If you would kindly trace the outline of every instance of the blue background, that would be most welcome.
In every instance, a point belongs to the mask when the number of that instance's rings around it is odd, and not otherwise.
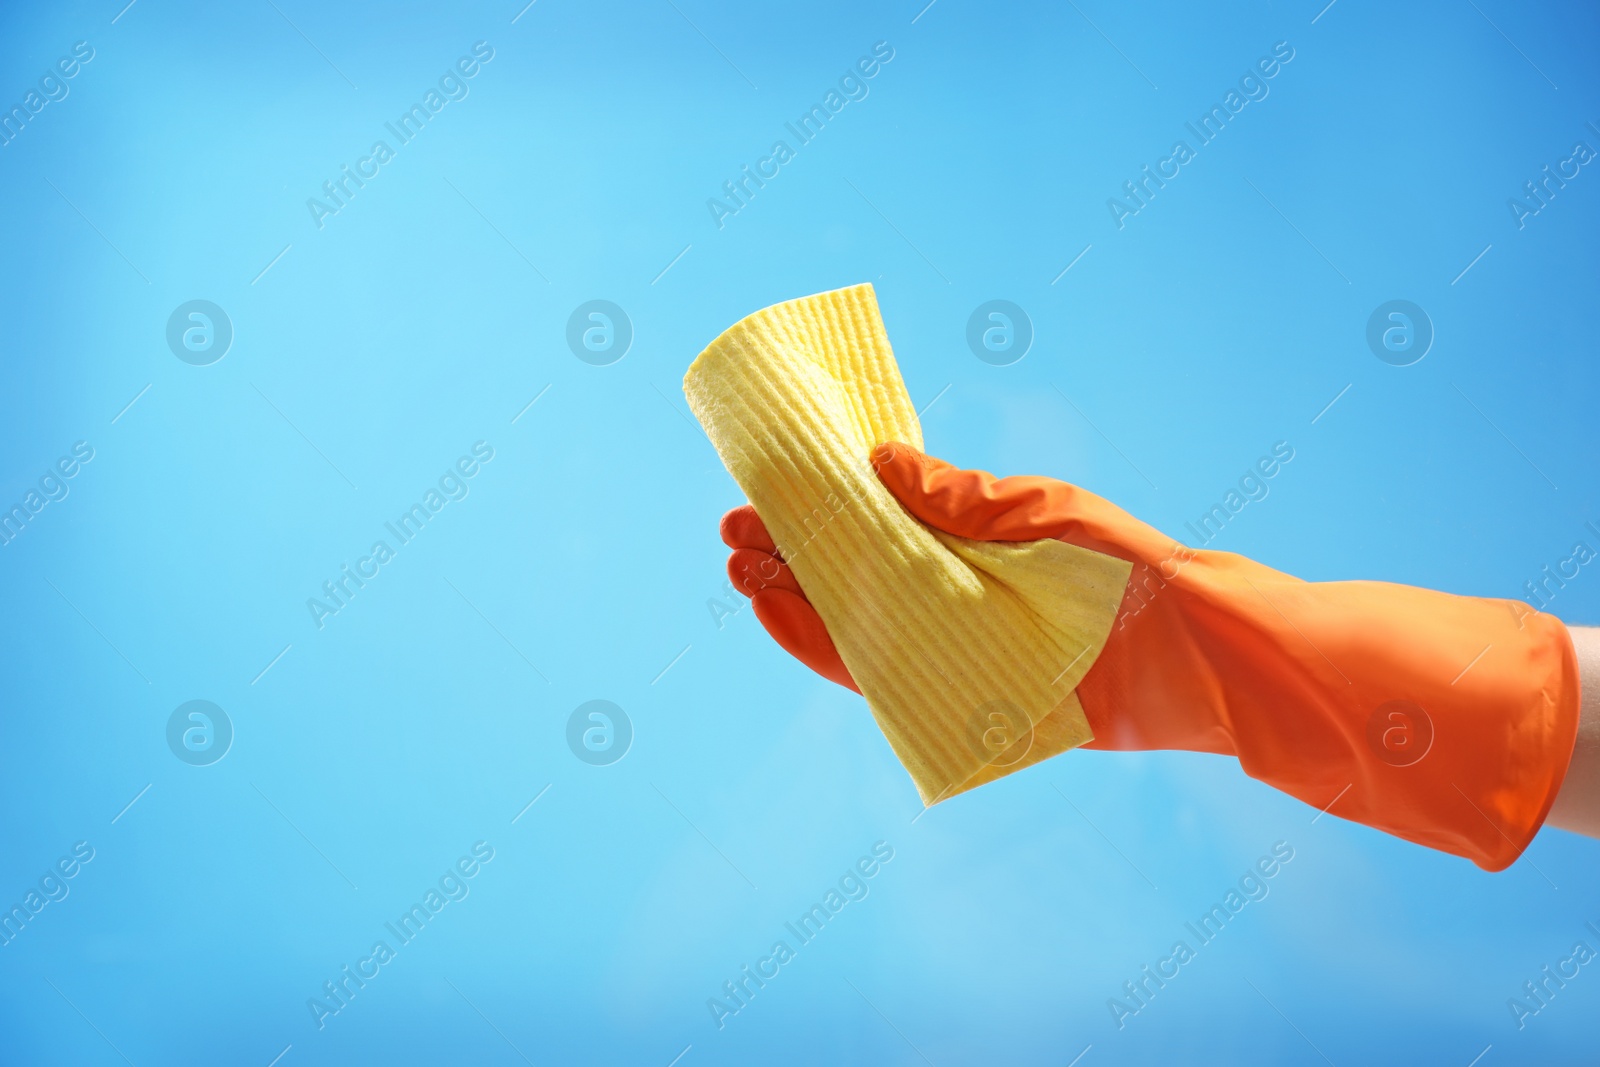
[[[1068,753],[927,812],[860,702],[786,658],[726,589],[716,520],[740,495],[688,414],[678,383],[692,357],[729,323],[770,302],[871,280],[932,452],[969,467],[1074,479],[1178,537],[1279,440],[1296,455],[1214,543],[1312,579],[1377,578],[1511,598],[1600,521],[1593,451],[1599,174],[1589,165],[1520,230],[1506,200],[1582,141],[1600,150],[1593,5],[1477,2],[1164,4],[717,4],[710,0],[356,5],[257,0],[222,6],[115,0],[6,9],[0,34],[0,100],[8,110],[79,40],[95,55],[0,154],[6,222],[0,496],[9,509],[80,439],[95,456],[0,555],[4,775],[0,775],[0,903],[13,904],[78,840],[95,856],[0,954],[0,1062],[23,1064],[641,1063],[1384,1063],[1592,1063],[1600,968],[1588,967],[1519,1032],[1505,1001],[1600,924],[1600,845],[1550,829],[1501,875],[1326,816],[1245,777],[1233,761],[1197,755]],[[869,887],[720,1030],[705,1005],[879,840],[895,850]],[[1295,859],[1121,1031],[1106,1004],[1279,840]],[[320,1030],[307,1004],[479,840],[495,850],[469,886]],[[479,440],[493,460],[321,630],[305,606]],[[1106,204],[1282,40],[1295,55],[1225,130],[1119,230]],[[893,61],[721,229],[705,204],[882,40]],[[1419,303],[1437,332],[1425,359],[1395,368],[1367,348],[1366,318],[1391,298]],[[1018,303],[1037,335],[1022,361],[996,368],[966,347],[967,316],[990,298]],[[594,298],[622,306],[636,334],[624,358],[604,367],[578,360],[565,341],[568,315]],[[567,748],[567,716],[591,698],[617,702],[636,734],[620,762],[591,767]],[[225,359],[193,367],[167,347],[167,317],[192,298],[222,306],[236,333]],[[219,763],[190,767],[167,746],[167,718],[192,698],[223,707],[236,735]],[[494,56],[409,145],[384,130],[480,40]],[[382,137],[396,156],[319,229],[305,203]],[[1585,567],[1550,607],[1570,622],[1597,622],[1600,580]]]

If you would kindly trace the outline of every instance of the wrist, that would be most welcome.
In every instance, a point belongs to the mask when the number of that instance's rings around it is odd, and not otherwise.
[[[1568,634],[1573,646],[1580,682],[1580,711],[1574,742],[1564,775],[1545,821],[1548,825],[1593,837],[1600,837],[1600,627],[1568,627]]]

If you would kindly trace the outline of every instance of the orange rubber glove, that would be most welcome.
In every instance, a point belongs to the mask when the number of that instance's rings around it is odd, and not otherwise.
[[[954,467],[893,442],[875,448],[871,458],[881,480],[913,516],[931,527],[973,540],[1020,541],[1053,538],[1127,560],[1134,565],[1111,637],[1077,691],[1095,737],[1089,748],[1126,750],[1175,749],[1237,756],[1245,772],[1317,808],[1468,859],[1490,871],[1512,864],[1541,826],[1561,785],[1574,747],[1580,698],[1576,656],[1564,624],[1519,602],[1459,596],[1397,584],[1363,581],[1308,583],[1235,554],[1188,548],[1084,489],[1043,477],[1002,478]],[[756,617],[781,646],[820,675],[856,689],[827,632],[750,505],[725,514],[721,526],[732,583],[751,598]]]

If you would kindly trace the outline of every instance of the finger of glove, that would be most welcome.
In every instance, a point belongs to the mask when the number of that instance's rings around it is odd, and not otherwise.
[[[785,589],[770,588],[759,591],[752,599],[753,610],[765,629],[784,650],[822,677],[859,693],[858,688],[838,652],[822,620],[814,608],[803,596]]]
[[[882,482],[914,517],[935,529],[973,540],[1019,542],[1053,538],[1127,559],[1160,559],[1170,552],[1173,541],[1103,498],[1069,483],[1038,476],[995,477],[985,471],[959,469],[903,443],[891,442],[875,447],[870,458]]]
[[[719,533],[725,545],[733,549],[753,549],[777,556],[777,550],[774,542],[752,504],[745,504],[730,510],[722,518],[719,525]]]
[[[1018,477],[999,479],[982,470],[964,470],[928,456],[903,443],[890,442],[874,448],[871,460],[882,482],[916,518],[930,526],[964,538],[993,541],[1027,541],[1057,536],[1069,517],[1067,513],[1072,486],[1042,477]]]
[[[804,593],[788,566],[772,554],[753,548],[735,548],[729,557],[727,567],[729,578],[735,588],[748,597],[752,597],[764,589],[774,588],[783,589],[803,597]]]

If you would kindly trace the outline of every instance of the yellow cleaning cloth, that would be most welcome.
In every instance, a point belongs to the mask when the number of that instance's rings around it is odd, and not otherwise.
[[[730,473],[749,498],[829,632],[882,731],[928,805],[1078,745],[1093,737],[1073,689],[1096,660],[1109,634],[1131,568],[1125,561],[1053,540],[1014,544],[971,541],[928,528],[907,513],[876,477],[867,458],[875,445],[895,440],[923,448],[921,429],[887,339],[871,284],[863,284],[775,305],[744,318],[717,338],[690,366],[683,383],[688,402]]]

